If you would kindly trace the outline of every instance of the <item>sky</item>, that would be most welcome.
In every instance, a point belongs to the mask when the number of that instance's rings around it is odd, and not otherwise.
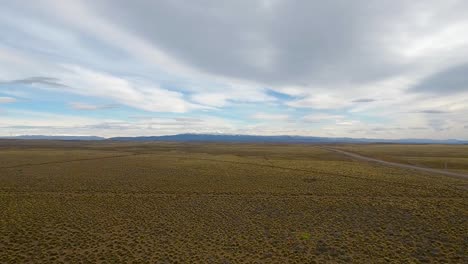
[[[134,1],[122,0],[0,0],[0,136],[31,135],[92,135],[105,137],[163,135],[183,133],[213,133],[269,135],[296,135],[332,137],[468,139],[468,8],[468,0],[378,0],[374,1],[362,0],[301,1],[297,0],[138,0]]]

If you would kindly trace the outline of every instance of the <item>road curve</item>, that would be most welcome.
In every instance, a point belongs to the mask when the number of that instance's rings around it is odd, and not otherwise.
[[[387,161],[382,160],[374,158],[364,156],[354,153],[338,149],[326,147],[320,147],[323,149],[333,152],[342,154],[350,157],[356,159],[371,162],[378,163],[383,165],[396,167],[415,170],[444,175],[459,178],[468,179],[468,174],[443,170],[424,167],[413,165],[399,163]]]

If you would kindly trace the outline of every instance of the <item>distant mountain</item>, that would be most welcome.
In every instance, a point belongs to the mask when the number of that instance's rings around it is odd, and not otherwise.
[[[56,136],[36,135],[20,135],[22,136],[4,137],[0,137],[0,139],[14,139],[33,140],[103,140],[106,138],[94,136]]]
[[[176,134],[178,135],[155,136],[125,137],[118,137],[106,138],[94,136],[58,136],[36,135],[26,135],[11,137],[0,137],[0,139],[12,139],[35,140],[83,140],[94,141],[101,140],[124,141],[163,141],[186,142],[210,142],[255,143],[378,143],[401,144],[468,144],[468,140],[447,139],[445,140],[421,139],[378,139],[358,138],[338,137],[340,138],[323,137],[301,136],[272,136],[250,135],[209,134]]]
[[[156,136],[130,137],[118,137],[110,138],[107,140],[122,141],[165,141],[188,142],[233,142],[256,143],[390,143],[413,144],[468,144],[468,141],[453,139],[442,140],[422,139],[378,139],[356,138],[350,138],[344,137],[338,138],[320,137],[298,136],[271,136],[249,135],[238,135],[216,134],[176,134],[178,135]]]

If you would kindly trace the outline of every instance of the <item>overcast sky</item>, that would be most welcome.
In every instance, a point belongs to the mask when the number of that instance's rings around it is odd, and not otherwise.
[[[313,1],[277,0],[195,0],[191,1],[171,0],[76,0],[0,0],[0,135],[6,136],[27,134],[120,136],[173,134],[180,133],[223,133],[234,134],[337,136],[379,138],[451,138],[468,139],[468,0]]]

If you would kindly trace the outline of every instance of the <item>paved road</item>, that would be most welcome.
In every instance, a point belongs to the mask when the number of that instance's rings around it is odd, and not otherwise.
[[[338,153],[360,160],[377,163],[384,165],[396,167],[409,169],[444,175],[454,177],[468,179],[468,174],[443,170],[424,167],[413,165],[399,163],[386,161],[374,158],[364,156],[354,153],[345,151],[338,149],[326,147],[322,147],[322,149]]]

